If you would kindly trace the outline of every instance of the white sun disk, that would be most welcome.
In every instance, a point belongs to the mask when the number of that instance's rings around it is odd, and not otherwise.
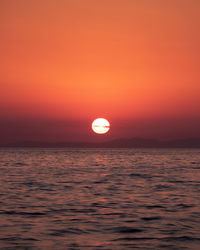
[[[110,124],[109,123],[106,119],[102,118],[98,118],[94,120],[92,124],[92,128],[94,132],[100,134],[104,134],[108,132],[110,128]]]

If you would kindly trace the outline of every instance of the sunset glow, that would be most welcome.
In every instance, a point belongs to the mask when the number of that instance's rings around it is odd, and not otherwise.
[[[135,137],[169,139],[195,137],[200,137],[200,103],[199,99],[200,85],[199,59],[200,53],[199,43],[200,37],[199,29],[200,25],[199,11],[200,7],[200,1],[171,0],[167,1],[153,0],[136,1],[122,0],[117,1],[109,0],[96,1],[88,0],[84,1],[78,0],[70,1],[66,0],[52,1],[47,0],[39,1],[32,0],[10,1],[2,0],[0,4],[0,34],[1,38],[0,49],[1,58],[0,77],[0,135],[2,142],[25,141],[39,140],[44,141],[96,141],[95,133],[91,133],[90,121],[98,115],[108,117],[112,124],[112,130],[108,135],[110,139],[121,137]]]

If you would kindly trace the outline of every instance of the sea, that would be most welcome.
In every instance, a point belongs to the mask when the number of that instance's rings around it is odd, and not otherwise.
[[[154,249],[196,249],[200,249],[200,149],[124,149],[46,148],[0,148],[0,249],[109,249]]]

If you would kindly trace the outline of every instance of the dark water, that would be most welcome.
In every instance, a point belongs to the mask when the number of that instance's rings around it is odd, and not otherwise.
[[[200,150],[157,149],[0,149],[0,249],[7,249],[200,249]]]

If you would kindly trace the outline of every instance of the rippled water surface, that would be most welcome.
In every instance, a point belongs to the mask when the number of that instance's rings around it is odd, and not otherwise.
[[[0,149],[0,249],[7,249],[199,249],[200,243],[200,150],[162,149],[34,149]]]

